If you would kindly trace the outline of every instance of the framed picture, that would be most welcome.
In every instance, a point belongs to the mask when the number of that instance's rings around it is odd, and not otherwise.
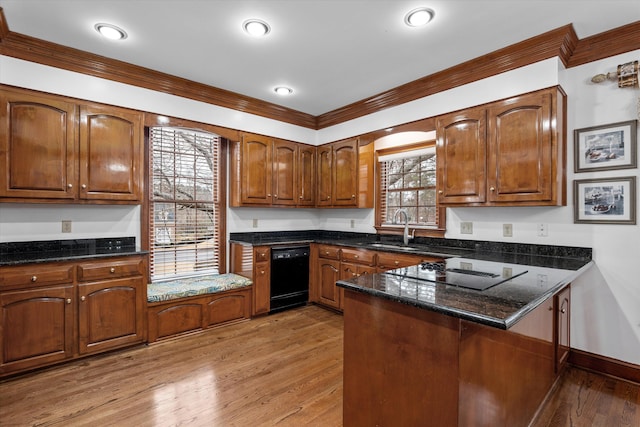
[[[636,192],[635,188],[636,176],[631,177],[619,177],[602,179],[580,180],[574,180],[574,223],[625,224],[636,224]]]
[[[574,130],[575,172],[598,171],[620,169],[629,169],[637,167],[637,120],[622,122],[606,125]]]

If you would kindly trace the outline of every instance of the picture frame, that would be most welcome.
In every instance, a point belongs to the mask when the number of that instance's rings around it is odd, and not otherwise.
[[[574,140],[575,172],[603,171],[621,169],[632,169],[637,167],[637,120],[627,121],[574,130]]]
[[[636,224],[636,176],[596,179],[574,180],[574,223],[621,224]]]

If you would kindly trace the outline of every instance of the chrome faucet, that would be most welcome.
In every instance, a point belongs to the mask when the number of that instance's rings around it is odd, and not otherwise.
[[[393,222],[395,224],[397,224],[397,220],[400,213],[404,214],[404,224],[403,241],[404,245],[408,245],[409,239],[408,218],[408,213],[406,209],[399,209],[394,213]],[[410,237],[413,238],[413,235]]]

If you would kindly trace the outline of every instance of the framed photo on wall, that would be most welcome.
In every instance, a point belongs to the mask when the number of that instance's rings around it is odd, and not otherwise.
[[[622,122],[580,129],[575,129],[574,134],[575,172],[599,171],[621,169],[631,169],[637,167],[637,120]]]
[[[580,180],[574,180],[574,223],[623,224],[636,224],[636,208],[635,191],[636,177],[618,177],[602,179]]]

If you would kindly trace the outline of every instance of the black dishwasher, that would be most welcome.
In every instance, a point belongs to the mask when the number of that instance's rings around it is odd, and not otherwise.
[[[309,288],[309,246],[296,246],[298,247],[275,248],[271,248],[270,307],[270,313],[271,313],[306,304],[308,300]]]

